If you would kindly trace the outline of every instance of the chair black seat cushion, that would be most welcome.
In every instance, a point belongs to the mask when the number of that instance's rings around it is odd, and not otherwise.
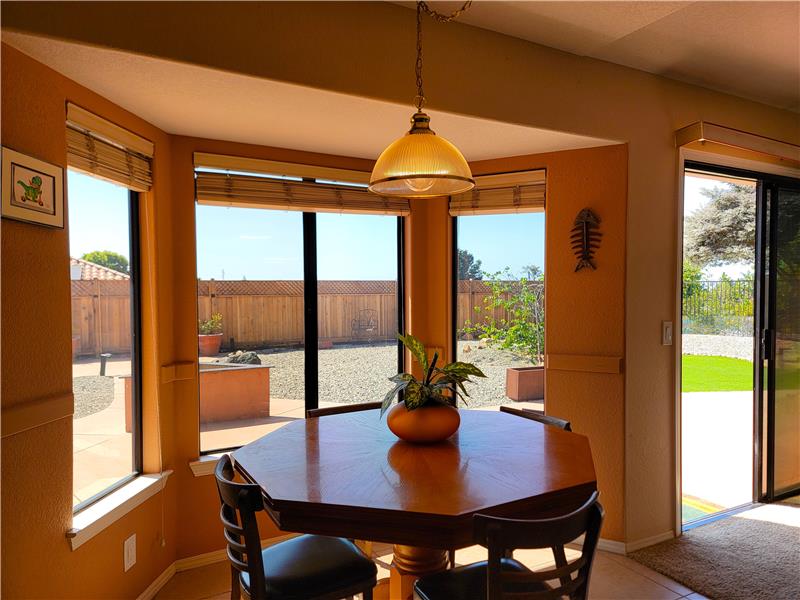
[[[426,576],[418,580],[414,586],[415,598],[422,600],[484,600],[487,596],[487,561],[481,561],[464,566]],[[545,591],[549,589],[545,584],[533,583],[524,583],[513,587],[508,586],[505,591],[512,592],[526,592]],[[501,566],[504,571],[528,571],[527,567],[513,559],[501,559]]]
[[[305,600],[374,579],[377,573],[376,565],[361,552],[353,543],[346,539],[314,535],[303,535],[267,547],[262,552],[266,584],[266,594],[268,598],[278,600]],[[249,594],[249,574],[241,573],[242,583]]]

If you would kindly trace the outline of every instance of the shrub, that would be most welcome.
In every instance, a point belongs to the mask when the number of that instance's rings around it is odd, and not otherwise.
[[[476,322],[467,322],[463,332],[476,335],[490,344],[524,357],[534,364],[541,364],[544,353],[544,307],[543,303],[544,285],[539,281],[532,281],[525,277],[516,279],[508,268],[493,274],[485,273],[484,281],[491,293],[484,301],[484,305],[475,307]],[[496,308],[504,311],[508,318],[499,319],[495,317]],[[481,314],[485,315],[481,323],[479,318]]]
[[[219,334],[223,332],[223,319],[221,313],[213,313],[209,319],[205,320],[199,320],[198,330],[201,335],[208,335]]]

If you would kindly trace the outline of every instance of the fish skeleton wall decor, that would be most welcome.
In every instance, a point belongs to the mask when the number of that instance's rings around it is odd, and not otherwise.
[[[600,220],[589,207],[580,211],[575,219],[570,238],[571,243],[571,247],[578,260],[574,271],[576,272],[588,266],[594,271],[597,268],[593,261],[595,251],[599,246],[602,234],[598,229]]]

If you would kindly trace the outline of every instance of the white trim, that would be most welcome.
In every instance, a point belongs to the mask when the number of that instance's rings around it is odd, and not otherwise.
[[[137,598],[137,600],[152,600],[164,586],[168,583],[172,576],[178,573],[205,566],[222,562],[227,560],[227,549],[222,549],[194,556],[176,560],[165,569]],[[262,548],[296,537],[301,534],[291,533],[262,540]]]
[[[138,477],[80,512],[73,517],[73,527],[65,533],[73,551],[78,548],[163,489],[169,476],[173,472],[169,470],[159,474],[143,475]]]
[[[212,475],[220,458],[227,453],[221,453],[217,454],[201,455],[197,460],[189,462],[189,465],[195,477]]]
[[[137,600],[152,600],[176,573],[176,567],[175,563],[172,563],[137,597]]]
[[[767,162],[747,159],[716,153],[711,149],[708,151],[681,147],[679,150],[681,172],[680,174],[682,178],[683,165],[685,161],[694,161],[718,166],[729,167],[760,173],[770,174],[794,178],[800,178],[800,169],[778,165]]]
[[[678,155],[678,169],[676,235],[677,242],[676,246],[675,297],[673,321],[673,361],[675,374],[674,385],[674,454],[674,514],[673,533],[676,538],[682,535],[682,360],[682,284],[683,246],[684,196],[685,163],[687,153],[691,155],[693,151],[680,147]],[[702,156],[704,153],[696,152]]]
[[[629,542],[625,544],[625,553],[629,553],[650,546],[672,539],[676,537],[672,529],[659,534],[638,540],[633,542]]]
[[[660,534],[632,542],[624,542],[602,538],[598,540],[597,549],[616,554],[623,555],[640,549],[649,546],[674,538],[675,534],[670,530]],[[580,549],[583,543],[584,535],[582,535],[566,546],[568,546],[576,549]]]

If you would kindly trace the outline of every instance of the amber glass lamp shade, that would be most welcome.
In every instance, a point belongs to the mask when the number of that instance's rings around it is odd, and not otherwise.
[[[429,117],[424,113],[418,112],[412,116],[412,127],[410,131],[387,147],[378,158],[371,175],[369,189],[379,195],[423,198],[427,197],[446,196],[466,192],[473,188],[475,183],[468,165],[460,151],[450,142],[434,133],[429,127]]]

